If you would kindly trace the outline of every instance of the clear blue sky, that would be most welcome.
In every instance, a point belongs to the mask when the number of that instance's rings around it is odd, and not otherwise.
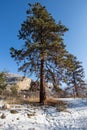
[[[28,3],[39,2],[44,5],[45,5],[47,9],[52,15],[57,22],[60,20],[61,20],[63,24],[67,26],[69,29],[69,31],[65,34],[64,39],[68,51],[76,56],[80,60],[78,61],[82,61],[85,72],[86,79],[87,81],[87,60],[86,56],[87,48],[87,0],[0,0],[0,71],[4,70],[5,69],[12,73],[18,73],[17,70],[18,67],[15,62],[10,56],[9,52],[9,48],[12,47],[18,48],[22,45],[23,41],[19,40],[18,39],[17,34],[18,36],[18,31],[20,28],[21,23],[26,19],[26,11],[28,7]]]

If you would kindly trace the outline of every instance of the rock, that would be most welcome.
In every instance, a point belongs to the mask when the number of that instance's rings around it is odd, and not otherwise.
[[[29,90],[31,83],[31,79],[30,78],[21,76],[16,74],[7,73],[5,74],[6,76],[6,80],[8,85],[7,85],[6,89],[10,91],[10,90],[13,85],[17,85],[18,87],[18,91],[25,90]]]
[[[10,105],[8,104],[4,104],[2,107],[2,109],[10,109]]]
[[[31,79],[27,78],[25,78],[22,80],[17,82],[16,84],[19,86],[18,91],[25,90],[29,90],[31,82]]]

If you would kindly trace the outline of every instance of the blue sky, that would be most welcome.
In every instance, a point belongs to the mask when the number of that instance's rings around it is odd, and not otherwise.
[[[57,23],[60,19],[61,20],[63,24],[67,26],[69,29],[69,31],[65,34],[64,39],[65,44],[68,51],[73,54],[81,61],[85,71],[85,76],[87,81],[87,60],[86,56],[87,48],[87,0],[0,0],[0,71],[5,70],[3,69],[7,70],[12,73],[18,73],[17,70],[18,67],[14,60],[10,57],[9,48],[12,47],[18,48],[21,46],[22,46],[23,41],[19,40],[18,39],[17,34],[18,36],[18,30],[20,30],[21,24],[26,18],[26,11],[28,7],[28,3],[39,2],[44,5],[45,5],[49,13],[51,13],[54,18],[56,21]]]

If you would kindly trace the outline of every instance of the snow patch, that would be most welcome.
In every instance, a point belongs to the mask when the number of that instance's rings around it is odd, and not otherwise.
[[[10,113],[10,110],[4,110],[0,109],[0,117],[2,117],[1,116],[3,112],[6,117],[3,119],[0,118],[0,125],[0,130],[73,130],[77,129],[82,130],[86,130],[87,128],[87,99],[81,99],[63,98],[65,99],[60,99],[68,103],[68,105],[67,112],[59,112],[55,107],[47,106],[37,106],[37,107],[29,105],[17,105],[11,106],[11,108],[19,112],[14,114]],[[1,99],[0,102],[0,108],[3,106],[4,103]]]

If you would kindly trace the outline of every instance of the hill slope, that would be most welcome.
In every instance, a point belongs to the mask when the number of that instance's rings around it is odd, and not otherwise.
[[[24,77],[16,74],[6,73],[6,78],[8,86],[6,87],[10,87],[15,84],[18,86],[18,90],[20,91],[21,90],[28,90],[30,88],[31,80],[32,79],[25,77],[26,78],[22,78]]]

